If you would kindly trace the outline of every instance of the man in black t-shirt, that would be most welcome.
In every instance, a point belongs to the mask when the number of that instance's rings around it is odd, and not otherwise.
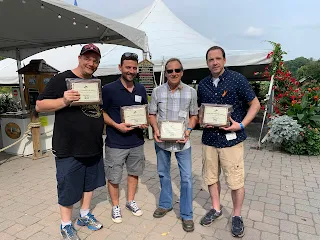
[[[97,70],[101,56],[99,48],[92,44],[88,44],[83,47],[78,58],[79,65],[74,69],[66,71],[55,76],[50,80],[45,89],[39,96],[36,105],[36,112],[55,112],[55,119],[52,144],[53,150],[55,157],[57,173],[56,172],[58,195],[58,202],[60,206],[61,220],[60,232],[64,239],[78,240],[79,238],[76,231],[71,222],[73,204],[81,200],[80,216],[76,223],[81,226],[86,226],[91,230],[98,230],[102,228],[102,224],[92,215],[89,208],[93,193],[93,190],[106,184],[104,170],[102,154],[103,148],[103,141],[102,137],[104,122],[101,110],[99,105],[72,106],[71,103],[80,99],[79,92],[72,90],[67,90],[66,78],[74,78],[91,79],[93,73]]]

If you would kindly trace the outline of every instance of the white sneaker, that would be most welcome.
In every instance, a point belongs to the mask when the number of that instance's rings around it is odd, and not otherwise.
[[[131,211],[133,215],[137,216],[141,216],[143,213],[141,209],[139,208],[134,200],[131,201],[126,203],[126,208],[130,211]]]
[[[112,209],[112,218],[113,222],[117,223],[121,223],[122,221],[121,210],[119,206],[117,205],[118,206],[113,206]]]

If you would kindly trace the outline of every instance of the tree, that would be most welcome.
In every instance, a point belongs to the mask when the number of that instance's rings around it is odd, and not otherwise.
[[[293,77],[297,77],[297,73],[298,69],[312,61],[312,59],[308,59],[304,57],[298,57],[293,60],[287,61],[284,63],[286,67],[291,73]]]
[[[0,61],[6,58],[1,56],[0,57]]]
[[[311,80],[316,80],[319,84],[320,80],[320,60],[316,61],[312,61],[305,65],[299,68],[297,72],[297,78],[300,79],[305,78]]]

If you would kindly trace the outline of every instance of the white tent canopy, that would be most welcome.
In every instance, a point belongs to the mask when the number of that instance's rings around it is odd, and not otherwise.
[[[18,58],[22,60],[39,52],[57,47],[74,44],[78,44],[92,42],[100,42],[127,46],[145,50],[147,49],[147,40],[145,32],[110,19],[106,18],[59,0],[28,0],[24,1],[18,0],[2,0],[0,3],[0,56],[12,58]],[[19,51],[19,57],[16,52],[17,48]]]
[[[133,14],[117,21],[139,29],[145,32],[148,36],[148,43],[152,58],[151,60],[155,65],[155,71],[161,71],[162,62],[172,57],[176,57],[180,58],[185,69],[191,69],[206,68],[205,54],[208,48],[217,44],[206,38],[192,29],[175,16],[161,0],[155,0],[152,5],[134,14]],[[77,66],[77,57],[82,46],[76,45],[51,50],[40,53],[26,59],[23,64],[28,64],[31,59],[44,59],[47,63],[60,71],[71,69]],[[118,65],[120,60],[120,56],[125,52],[136,52],[142,61],[142,52],[137,49],[114,45],[98,45],[102,53],[102,57],[100,65],[96,73],[99,76],[118,74]],[[254,51],[232,50],[226,49],[227,61],[227,66],[236,66],[257,65],[269,63],[269,59],[266,59],[267,51]],[[15,64],[11,59],[6,59],[0,62],[0,84],[14,84],[18,81]]]
[[[176,57],[180,59],[185,69],[193,69],[206,68],[205,54],[208,49],[217,44],[203,36],[188,26],[172,13],[168,7],[164,4],[162,0],[155,0],[152,5],[140,11],[122,19],[118,19],[118,21],[146,32],[148,36],[148,40],[150,51],[152,55],[152,61],[155,65],[155,71],[160,72],[162,63],[172,57]],[[227,66],[236,66],[255,65],[268,63],[270,61],[266,58],[268,51],[247,51],[227,50],[226,48]],[[112,46],[104,55],[96,75],[109,75],[119,73],[115,63],[118,63],[122,53],[129,51],[138,53],[141,60],[142,54],[138,50],[120,46]]]

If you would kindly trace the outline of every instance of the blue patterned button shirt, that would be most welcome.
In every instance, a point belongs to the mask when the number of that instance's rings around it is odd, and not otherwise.
[[[256,96],[247,79],[241,74],[237,72],[230,70],[225,69],[224,73],[219,77],[220,81],[218,83],[217,87],[213,84],[213,80],[211,75],[207,77],[200,81],[198,88],[198,103],[199,107],[202,103],[229,104],[233,106],[233,111],[231,114],[232,119],[240,123],[246,115],[247,111],[247,103],[253,100]],[[230,147],[235,145],[245,140],[247,137],[244,130],[240,130],[236,132],[237,138],[233,140],[228,141],[225,134],[229,132],[216,128],[204,128],[202,138],[202,143],[206,145],[213,146],[217,148],[221,148]]]

